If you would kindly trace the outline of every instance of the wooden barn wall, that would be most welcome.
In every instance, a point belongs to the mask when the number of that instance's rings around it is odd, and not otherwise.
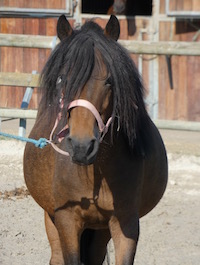
[[[1,49],[1,72],[19,72],[30,73],[34,70],[40,72],[43,65],[50,51],[42,49],[21,48],[3,47]],[[48,21],[36,19],[20,19],[7,18],[3,19],[0,19],[0,27],[1,33],[16,34],[27,34],[46,35],[47,32],[51,31],[50,33],[54,34],[52,24],[53,21]],[[0,94],[1,92],[0,103],[0,107],[17,107],[19,108],[26,88],[6,87],[1,87]],[[32,97],[30,107],[35,108],[37,107],[38,99],[37,93],[36,89],[35,89]]]
[[[0,71],[5,72],[18,72],[31,73],[33,69],[40,73],[47,59],[51,52],[51,49],[41,49],[2,47],[0,51],[1,60]],[[39,35],[56,36],[56,27],[57,19],[49,19],[23,18],[0,18],[0,33],[17,34],[26,34]],[[15,107],[19,108],[26,88],[6,87],[0,86],[0,107],[6,107],[11,108]],[[121,29],[120,39],[135,39],[135,40],[139,37],[139,33],[140,29],[148,26],[148,19],[137,19],[137,21],[134,19],[124,20],[126,19],[120,19],[120,23]],[[38,103],[40,98],[40,93],[39,95],[37,87],[34,91],[29,107],[34,109],[38,107]],[[97,19],[96,22],[104,28],[108,20],[109,19]],[[146,67],[142,67],[144,68],[143,73],[145,80],[148,80],[148,71],[145,71]],[[131,55],[137,66],[138,62],[138,55]],[[70,21],[71,25],[75,22],[71,19]],[[84,23],[86,19],[83,19],[83,23]]]
[[[169,10],[172,11],[200,11],[200,5],[199,0],[169,0]],[[164,10],[165,6],[162,2],[165,2],[165,0],[160,0],[161,2],[161,8]]]
[[[197,56],[172,56],[171,60],[173,83],[173,89],[170,89],[169,78],[165,56],[160,56],[159,59],[159,118],[162,119],[188,120],[195,121],[200,121],[200,74],[199,76],[200,68],[200,58]],[[198,29],[200,29],[200,20],[177,20],[173,22],[160,22],[160,26],[159,37],[160,41],[186,41],[190,42],[195,41],[200,41],[200,35],[197,34]],[[172,0],[170,6],[170,10],[178,11],[183,10],[187,11],[191,10],[195,11],[200,10],[199,0],[188,0],[184,1],[176,0]],[[165,1],[162,1],[161,6],[160,13],[165,15]]]
[[[0,50],[0,72],[19,72],[30,73],[34,70],[40,73],[51,51],[50,49],[23,48],[1,47]],[[45,35],[50,36],[56,36],[56,27],[57,19],[53,18],[44,19],[32,18],[0,18],[0,33],[15,34]],[[65,1],[61,0],[42,0],[38,1],[22,0],[0,0],[0,5],[7,7],[41,8],[58,9],[65,8]],[[24,93],[26,88],[18,87],[6,87],[0,86],[0,107],[6,107],[11,108],[15,107],[20,108]],[[39,97],[38,89],[35,87],[31,100],[29,107],[34,109],[38,107]]]
[[[200,61],[199,57],[185,56],[172,56],[173,89],[170,89],[166,60],[165,56],[161,56],[157,57],[152,55],[131,55],[137,66],[139,61],[142,61],[142,74],[147,93],[149,89],[149,69],[150,63],[154,58],[158,58],[159,66],[159,105],[158,118],[163,119],[176,119],[200,121],[200,65]],[[0,51],[1,62],[0,71],[5,72],[22,72],[31,73],[34,69],[40,73],[51,51],[52,50],[21,48],[10,48],[2,47]],[[57,19],[22,19],[4,18],[0,20],[0,33],[30,34],[56,36],[56,25]],[[187,21],[172,22],[169,20],[159,22],[159,38],[163,41],[192,41],[200,25],[200,21],[192,21],[192,24]],[[121,29],[120,39],[146,40],[150,39],[149,28],[149,21],[148,17],[138,17],[130,19],[123,19],[119,17]],[[0,107],[20,107],[24,92],[23,88],[10,88],[0,87]],[[175,1],[175,0],[170,3],[176,3],[169,7],[175,10],[192,8],[192,10],[197,10],[199,0]],[[62,0],[56,1],[39,0],[42,7],[53,8],[58,7],[58,2],[63,3]],[[39,100],[39,95],[37,90],[35,90],[31,102],[30,108],[37,108]],[[160,0],[160,14],[165,14],[165,0]],[[103,27],[106,25],[107,19],[98,18],[96,21]],[[34,3],[37,1],[18,0],[22,6],[30,2]],[[13,3],[16,1],[4,1],[8,7],[8,3]],[[200,41],[199,35],[195,41]],[[180,6],[184,1],[184,6]],[[73,20],[71,20],[70,24],[73,24]]]

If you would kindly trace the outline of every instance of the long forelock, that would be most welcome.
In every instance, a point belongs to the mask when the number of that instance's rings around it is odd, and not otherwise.
[[[116,42],[115,42],[106,38],[106,42],[98,42],[98,46],[103,56],[103,59],[112,77],[112,82],[114,101],[113,114],[113,118],[116,116],[120,117],[120,125],[122,129],[127,136],[130,145],[133,146],[138,133],[139,119],[146,115],[146,110],[143,98],[144,96],[144,88],[142,83],[141,78],[135,65],[127,51]]]

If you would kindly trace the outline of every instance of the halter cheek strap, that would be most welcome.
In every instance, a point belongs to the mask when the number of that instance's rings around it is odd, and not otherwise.
[[[112,117],[109,118],[106,124],[105,125],[99,113],[93,104],[86,100],[82,99],[78,99],[73,101],[68,105],[67,111],[75,107],[82,107],[86,108],[91,111],[95,118],[96,118],[100,133],[101,133],[100,142],[102,141],[104,137],[107,132],[112,121]],[[53,143],[53,134],[58,125],[59,122],[61,118],[61,113],[60,111],[56,120],[53,128],[50,135],[50,141],[49,141],[54,149],[58,152],[64,155],[69,156],[69,153],[64,151],[57,147],[58,146]],[[63,134],[61,133],[63,132],[69,128],[68,124],[66,124],[66,126],[57,134],[59,135]],[[64,137],[61,137],[59,141],[60,142],[62,141]],[[61,106],[61,110],[63,107],[63,103]]]

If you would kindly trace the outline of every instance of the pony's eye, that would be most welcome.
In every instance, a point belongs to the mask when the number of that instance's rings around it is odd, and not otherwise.
[[[105,83],[105,85],[107,85],[111,86],[112,84],[112,77],[110,77],[112,76],[108,77]]]
[[[60,76],[57,78],[56,85],[57,85],[61,83],[62,81],[62,76]]]

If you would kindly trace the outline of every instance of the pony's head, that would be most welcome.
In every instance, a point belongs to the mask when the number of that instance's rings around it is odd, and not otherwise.
[[[143,100],[143,88],[136,68],[128,54],[117,42],[120,31],[119,22],[115,16],[111,16],[104,30],[92,21],[85,23],[80,30],[73,30],[64,15],[58,19],[57,32],[58,36],[61,41],[53,52],[42,72],[42,85],[48,105],[55,106],[55,111],[57,108],[59,118],[58,123],[57,136],[61,142],[62,148],[66,149],[74,162],[87,165],[93,163],[98,152],[99,145],[107,131],[117,123],[120,130],[128,140],[130,147],[134,147],[134,140],[136,139],[139,116],[146,112]]]

